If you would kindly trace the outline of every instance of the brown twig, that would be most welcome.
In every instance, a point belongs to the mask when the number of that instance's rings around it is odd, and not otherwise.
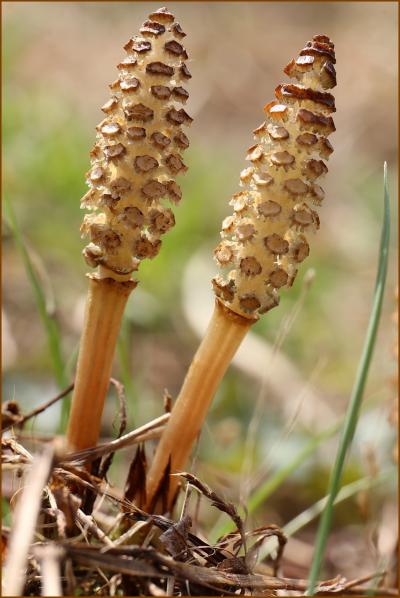
[[[383,571],[379,572],[363,576],[345,583],[344,588],[346,591],[355,587],[360,586],[374,579],[379,578],[384,578],[384,577],[387,573],[387,571]]]
[[[218,588],[221,593],[228,595],[236,591],[250,589],[257,593],[261,592],[283,590],[303,592],[307,589],[307,580],[274,577],[260,574],[237,574],[197,565],[177,561],[152,549],[135,546],[114,547],[102,553],[94,547],[82,545],[65,545],[66,550],[71,558],[87,566],[100,566],[105,569],[130,576],[161,578],[167,579],[170,575],[182,581],[186,580],[203,588]],[[342,577],[331,580],[326,580],[318,584],[317,590],[318,594],[328,595],[337,594],[342,591],[345,581]],[[349,588],[348,593],[357,595],[366,591],[361,584]],[[383,590],[379,589],[380,594],[387,596],[393,596],[397,595],[394,589]]]
[[[99,540],[109,547],[113,547],[114,545],[112,541],[108,537],[99,527],[94,520],[92,516],[85,514],[81,509],[77,509],[76,514],[76,521],[84,528],[83,533],[86,529]]]
[[[3,433],[7,431],[11,428],[15,426],[20,426],[30,419],[38,415],[69,394],[74,388],[74,384],[72,383],[64,390],[56,396],[23,416],[17,419],[12,423],[7,425],[6,427],[2,428],[1,432]]]
[[[171,414],[167,413],[159,417],[117,439],[101,445],[70,453],[63,458],[63,463],[73,463],[78,464],[92,461],[102,456],[141,442],[150,438],[154,438],[159,436],[161,432],[160,428],[169,420]]]
[[[210,488],[192,474],[187,472],[183,472],[178,475],[187,480],[188,483],[211,501],[211,505],[215,507],[222,512],[226,513],[233,521],[237,527],[241,540],[241,544],[244,548],[245,556],[247,551],[246,544],[246,539],[243,522],[236,509],[233,503],[227,502],[220,497]]]

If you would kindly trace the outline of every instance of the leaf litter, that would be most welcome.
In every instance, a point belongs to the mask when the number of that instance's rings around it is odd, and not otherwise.
[[[188,472],[177,474],[210,503],[212,507],[229,516],[237,528],[210,545],[201,534],[191,532],[193,515],[185,502],[182,515],[177,521],[161,515],[147,513],[133,503],[139,492],[145,492],[146,459],[144,446],[146,441],[159,436],[169,416],[169,410],[162,416],[126,434],[126,411],[123,385],[112,380],[118,396],[120,420],[117,439],[77,453],[66,453],[58,438],[40,443],[35,456],[20,442],[19,431],[30,416],[23,416],[19,407],[11,408],[16,417],[4,427],[2,441],[2,460],[7,472],[20,478],[19,495],[11,529],[3,526],[2,537],[4,568],[4,595],[36,595],[51,590],[59,595],[141,595],[152,596],[175,595],[285,595],[302,595],[307,587],[307,580],[285,578],[280,575],[280,564],[287,539],[280,527],[270,524],[248,531],[233,502],[226,501],[196,476]],[[124,491],[113,488],[107,480],[107,471],[116,452],[134,444],[138,445],[128,473]],[[317,590],[320,595],[343,593],[355,595],[365,591],[365,585],[373,576],[349,581],[341,577],[319,582]],[[266,568],[258,563],[258,554],[262,544],[274,537],[278,547],[269,557],[270,574],[265,574]],[[53,404],[52,400],[35,410],[32,417]],[[389,589],[379,588],[382,595],[396,595]],[[69,388],[55,399],[61,398],[70,392]]]

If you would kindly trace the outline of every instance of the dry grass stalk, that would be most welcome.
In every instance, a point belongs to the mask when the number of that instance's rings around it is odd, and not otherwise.
[[[2,426],[1,430],[2,434],[13,427],[22,427],[26,421],[37,416],[70,393],[74,386],[72,383],[64,390],[56,396],[37,407],[28,413],[24,415],[21,414],[19,406],[15,401],[8,401],[2,405],[2,420],[1,424]]]
[[[34,553],[40,564],[40,568],[42,581],[42,596],[63,596],[61,577],[60,562],[64,556],[64,552],[63,548],[52,543],[45,545],[36,547]]]
[[[324,190],[315,182],[328,171],[322,158],[327,159],[333,150],[327,136],[336,129],[330,114],[335,111],[334,97],[326,90],[336,85],[334,46],[328,37],[319,34],[301,50],[299,57],[288,64],[283,72],[300,82],[280,85],[275,90],[276,100],[264,106],[266,121],[254,131],[256,144],[249,148],[247,158],[252,164],[240,174],[242,190],[234,195],[231,204],[235,213],[225,219],[222,225],[222,240],[215,251],[215,258],[222,272],[212,282],[217,301],[212,319],[172,411],[171,418],[160,440],[147,480],[147,509],[170,509],[176,495],[177,477],[167,475],[183,469],[202,424],[214,393],[244,335],[259,316],[279,304],[279,288],[292,286],[299,264],[309,255],[309,246],[306,234],[319,229],[319,215],[310,205],[319,206],[324,198]]]
[[[3,586],[3,596],[20,596],[23,591],[25,580],[29,549],[34,537],[37,520],[41,507],[43,490],[47,483],[52,468],[54,449],[53,445],[45,445],[41,454],[33,459],[30,470],[26,478],[22,493],[19,497],[15,511],[11,536],[4,569]]]
[[[30,566],[23,591],[28,595],[38,595],[38,583],[42,582],[42,595],[117,595],[152,595],[152,589],[156,587],[159,595],[213,595],[229,595],[254,593],[273,596],[278,590],[304,593],[307,586],[307,580],[275,576],[266,565],[257,565],[258,549],[261,543],[273,535],[277,538],[279,547],[271,565],[276,575],[286,539],[279,526],[270,525],[244,533],[239,531],[227,535],[215,545],[208,544],[204,537],[192,534],[190,517],[186,516],[177,522],[158,515],[149,515],[110,491],[109,485],[86,471],[79,472],[88,479],[79,481],[85,487],[90,487],[100,499],[98,508],[102,508],[104,532],[96,523],[95,519],[82,512],[79,499],[71,494],[70,484],[62,484],[61,480],[78,481],[59,466],[53,470],[47,491],[49,502],[41,501],[43,488],[47,481],[48,472],[38,485],[42,507],[42,517],[53,518],[53,526],[37,529],[52,538],[32,545],[33,535],[25,541],[30,548],[28,558]],[[319,583],[316,590],[322,594],[352,594],[359,595],[365,591],[365,585],[374,575],[348,581],[341,576]],[[233,506],[226,502],[192,474],[184,474],[184,478],[210,501],[213,506],[233,517],[240,529],[241,523]],[[157,549],[144,544],[133,543],[132,533],[145,526],[153,536],[159,529]],[[130,521],[132,527],[127,534],[114,541],[114,532],[122,514]],[[392,588],[381,588],[380,594],[390,596],[398,595]],[[65,578],[59,576],[59,562],[62,557],[65,562]],[[61,514],[67,525],[68,509],[77,526],[63,525]],[[239,555],[244,546],[245,537],[249,544],[245,557]],[[18,454],[22,454],[19,446],[14,442],[13,449]],[[62,525],[55,525],[58,518]],[[31,525],[36,528],[36,519]],[[110,577],[114,573],[112,586]],[[61,551],[54,554],[54,548]],[[2,530],[7,537],[8,531]]]
[[[128,55],[118,64],[119,78],[110,85],[113,97],[101,108],[107,117],[97,126],[97,140],[91,152],[91,168],[87,175],[90,189],[82,200],[82,206],[92,212],[84,217],[82,233],[89,236],[91,241],[84,250],[84,257],[89,265],[99,269],[95,276],[91,274],[70,419],[67,434],[69,447],[75,451],[95,445],[98,439],[104,402],[109,383],[113,357],[121,319],[128,296],[138,283],[130,279],[144,258],[154,259],[161,247],[161,236],[175,225],[174,212],[164,205],[167,198],[173,204],[179,204],[182,194],[174,178],[188,170],[180,155],[190,144],[182,128],[193,121],[181,106],[188,99],[188,93],[183,86],[191,76],[185,62],[188,56],[181,42],[185,34],[168,9],[160,9],[151,14],[140,30],[140,36],[134,36],[124,47]]]
[[[256,573],[241,573],[233,571],[227,571],[219,567],[208,567],[190,563],[178,561],[153,549],[134,546],[115,547],[105,552],[100,551],[94,547],[81,544],[66,544],[65,549],[74,561],[90,568],[100,567],[104,570],[115,572],[133,578],[135,583],[141,583],[146,586],[146,578],[153,580],[164,580],[174,576],[183,589],[187,583],[195,595],[210,595],[209,590],[218,595],[237,595],[239,590],[243,593],[250,593],[267,596],[275,596],[277,590],[301,592],[302,596],[307,587],[307,580],[275,577]],[[366,588],[362,586],[375,575],[358,580],[349,582],[344,578],[340,576],[319,583],[316,589],[317,594],[334,595],[342,594],[351,595],[359,595],[365,592]],[[379,589],[380,595],[391,596],[397,596],[396,590],[386,589]]]
[[[84,535],[88,532],[109,547],[113,547],[114,545],[113,541],[108,538],[108,537],[100,528],[96,523],[92,516],[86,515],[81,509],[77,509],[76,514],[76,520],[81,525],[82,531]]]
[[[63,459],[63,463],[71,462],[77,464],[94,460],[121,449],[132,445],[141,443],[147,440],[152,439],[159,438],[164,425],[166,424],[171,415],[167,413],[159,417],[130,432],[119,438],[93,448],[86,449],[68,454]]]

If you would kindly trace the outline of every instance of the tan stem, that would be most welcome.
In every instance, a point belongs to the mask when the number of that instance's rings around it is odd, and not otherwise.
[[[96,445],[99,436],[104,403],[109,384],[114,353],[122,315],[129,295],[137,283],[132,281],[118,282],[110,278],[100,278],[90,277],[89,288],[86,305],[83,331],[80,346],[75,384],[67,433],[67,440],[69,449],[74,451],[88,448]]]
[[[163,482],[170,462],[170,473],[182,471],[201,428],[216,390],[243,338],[254,321],[242,317],[225,308],[217,300],[212,317],[204,337],[194,357],[172,411],[170,419],[160,439],[153,462],[147,475],[146,490],[146,503],[145,507],[147,511],[171,509],[178,484],[178,478],[173,476],[169,478],[167,494]]]

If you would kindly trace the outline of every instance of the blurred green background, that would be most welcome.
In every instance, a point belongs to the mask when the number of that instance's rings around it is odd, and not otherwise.
[[[335,43],[337,56],[336,133],[330,138],[335,149],[324,186],[327,197],[321,211],[321,231],[312,240],[312,251],[291,291],[283,294],[281,304],[254,326],[252,338],[244,345],[219,390],[202,437],[197,473],[233,501],[245,500],[257,483],[291,462],[316,433],[330,427],[345,411],[365,333],[375,277],[382,214],[383,162],[388,162],[393,222],[397,222],[397,3],[393,2],[180,2],[168,4],[185,31],[192,75],[188,111],[195,120],[189,132],[191,144],[185,158],[190,170],[182,180],[184,199],[176,212],[177,226],[166,236],[158,258],[141,266],[138,286],[128,302],[114,374],[126,384],[130,428],[161,413],[164,387],[175,397],[214,302],[209,280],[214,273],[212,250],[218,240],[221,220],[230,213],[229,198],[237,189],[246,149],[252,142],[252,131],[263,119],[262,106],[272,99],[275,86],[286,79],[281,70],[315,34],[328,34]],[[79,228],[82,217],[78,202],[86,190],[85,177],[101,106],[109,96],[108,84],[114,80],[123,45],[157,5],[151,2],[3,2],[3,195],[11,202],[47,299],[47,306],[59,325],[68,380],[72,379],[87,287]],[[15,398],[26,411],[57,393],[45,334],[23,264],[5,219],[3,223],[3,399]],[[387,419],[397,396],[395,344],[397,237],[393,226],[390,264],[384,311],[365,397],[366,403],[345,478],[348,482],[390,466],[396,434]],[[331,571],[369,573],[380,553],[379,541],[371,539],[373,532],[389,534],[395,512],[394,483],[369,492],[363,502],[358,495],[339,508],[330,557]],[[270,523],[284,524],[324,494],[336,440],[321,444],[252,517],[254,525]],[[59,416],[58,404],[27,428],[48,433],[55,432]],[[116,462],[113,473],[114,483],[122,485],[133,452],[126,451]],[[104,436],[114,435],[115,398],[110,397],[104,420]],[[311,527],[299,537],[304,551],[313,537]],[[214,525],[217,515],[214,511],[202,514],[207,526]],[[291,555],[289,542],[287,567],[301,567]],[[303,283],[306,273],[314,279],[309,287]],[[349,537],[355,553],[345,553]],[[271,359],[271,350],[278,341],[280,346]]]

